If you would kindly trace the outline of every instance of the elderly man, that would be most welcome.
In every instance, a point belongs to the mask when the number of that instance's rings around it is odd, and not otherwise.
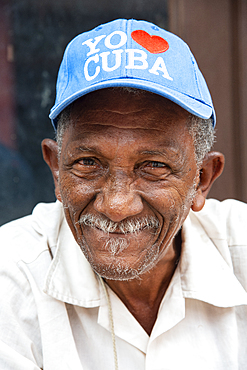
[[[53,174],[57,200],[56,204],[39,204],[32,215],[5,225],[1,231],[1,258],[0,359],[1,369],[90,370],[120,369],[175,370],[187,369],[244,370],[247,362],[246,339],[247,272],[246,205],[236,201],[219,202],[205,199],[213,182],[222,172],[225,157],[220,153],[210,151],[214,140],[215,113],[207,86],[187,45],[177,37],[147,22],[131,20],[116,20],[76,37],[67,47],[58,75],[56,101],[50,115],[58,140],[45,139],[42,144],[43,155]]]

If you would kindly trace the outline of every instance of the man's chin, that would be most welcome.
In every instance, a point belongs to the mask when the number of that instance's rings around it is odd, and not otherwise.
[[[118,281],[128,281],[136,279],[140,279],[140,275],[138,272],[129,270],[130,271],[115,272],[117,271],[111,270],[107,270],[100,268],[98,269],[97,267],[97,270],[93,268],[95,273],[96,273],[103,278],[107,280]]]
[[[156,265],[159,255],[159,248],[157,244],[154,244],[151,248],[147,248],[143,254],[135,257],[130,255],[126,250],[123,252],[121,257],[115,254],[105,254],[100,257],[98,253],[97,256],[92,256],[88,249],[85,245],[81,245],[81,249],[92,268],[97,274],[104,278],[109,280],[126,281],[136,279],[140,279],[142,275],[146,272],[150,270]]]
[[[94,264],[91,263],[91,266],[95,273],[96,273],[106,280],[125,281],[133,280],[136,279],[140,279],[141,276],[143,272],[129,267],[125,267],[120,265],[120,264],[116,265],[112,264],[107,266],[98,265]]]

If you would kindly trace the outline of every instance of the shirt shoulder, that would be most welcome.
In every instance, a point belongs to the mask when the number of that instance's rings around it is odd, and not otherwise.
[[[0,313],[0,368],[17,368],[34,369],[43,368],[41,331],[39,314],[42,312],[41,318],[44,317],[44,313],[48,312],[49,308],[46,302],[50,302],[48,297],[43,294],[43,287],[46,275],[52,260],[50,253],[51,249],[56,246],[56,242],[61,218],[63,214],[61,205],[57,202],[52,204],[38,204],[30,215],[11,222],[5,225],[0,228],[0,296],[4,298],[1,304]]]
[[[193,216],[197,218],[204,230],[204,231],[214,244],[223,257],[232,268],[235,275],[247,292],[247,235],[246,231],[247,221],[247,204],[236,200],[229,199],[221,202],[213,199],[208,199],[202,211],[193,214]]]
[[[220,201],[213,199],[208,199],[204,207],[201,212],[194,213],[195,216],[199,221],[210,238],[213,239],[226,240],[229,247],[230,246],[239,245],[243,245],[247,246],[247,234],[245,230],[247,223],[247,204],[236,200],[231,199]]]
[[[31,215],[12,221],[0,227],[0,238],[1,242],[0,249],[0,259],[8,259],[15,260],[16,264],[19,260],[23,260],[28,263],[37,257],[43,251],[56,246],[60,223],[63,216],[63,211],[60,202],[46,204],[42,203],[38,204],[34,209]]]

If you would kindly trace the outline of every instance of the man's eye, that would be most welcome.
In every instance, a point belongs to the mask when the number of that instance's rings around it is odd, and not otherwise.
[[[160,168],[164,168],[167,166],[163,163],[155,161],[150,161],[152,162],[147,163],[147,167]]]
[[[94,159],[90,158],[84,158],[78,162],[86,166],[92,166],[96,165],[96,163]]]
[[[146,161],[141,167],[141,168],[143,175],[145,174],[148,176],[152,176],[152,178],[163,178],[163,177],[168,175],[171,171],[170,167],[164,163],[163,162],[155,161]]]
[[[94,175],[99,171],[101,167],[99,162],[95,159],[90,157],[86,158],[83,158],[74,163],[72,167],[72,171],[77,175],[79,176],[90,175]]]

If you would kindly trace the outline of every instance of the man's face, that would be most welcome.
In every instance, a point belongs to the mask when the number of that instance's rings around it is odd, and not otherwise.
[[[71,117],[73,122],[66,131],[64,136],[59,165],[59,183],[56,192],[62,200],[67,220],[76,240],[95,271],[105,278],[119,280],[132,279],[153,268],[175,250],[174,238],[188,214],[198,178],[193,142],[186,125],[188,113],[180,107],[161,97],[148,93],[134,94],[108,89],[92,93],[77,101],[72,110]]]

